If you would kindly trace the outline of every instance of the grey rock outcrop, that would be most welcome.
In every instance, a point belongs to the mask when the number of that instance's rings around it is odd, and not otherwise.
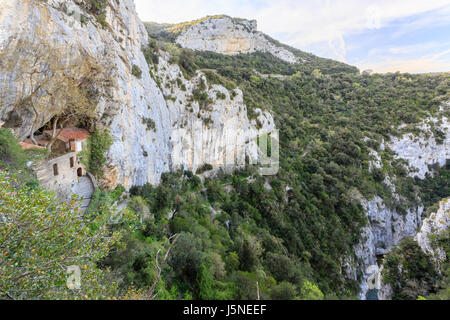
[[[401,240],[416,235],[418,228],[420,228],[424,208],[422,206],[408,209],[406,214],[400,214],[395,210],[388,208],[381,198],[376,197],[370,201],[365,199],[361,200],[367,216],[369,219],[369,226],[363,228],[362,241],[355,248],[355,253],[358,259],[356,263],[356,270],[358,270],[364,275],[361,284],[361,299],[365,299],[368,288],[367,280],[370,275],[366,270],[371,266],[378,266],[377,258],[386,254],[400,243]],[[388,287],[382,286],[381,291],[388,291]]]
[[[419,205],[408,209],[405,213],[401,214],[394,209],[389,208],[379,196],[369,200],[359,197],[364,208],[370,224],[363,229],[361,242],[354,249],[357,259],[353,268],[348,266],[346,272],[349,277],[356,280],[357,270],[363,274],[361,285],[361,299],[365,299],[368,288],[367,280],[370,275],[366,272],[368,267],[377,265],[377,256],[383,256],[400,243],[405,238],[416,236],[422,225],[423,206]],[[427,173],[431,173],[433,165],[444,166],[450,157],[450,128],[448,118],[442,116],[442,119],[432,118],[426,119],[418,128],[422,132],[418,137],[409,132],[399,138],[393,137],[390,143],[382,145],[382,150],[387,146],[395,152],[398,158],[406,160],[411,168],[409,175],[424,179]],[[436,214],[424,222],[423,231],[417,236],[423,248],[429,248],[425,234],[429,234],[430,229],[434,231],[439,230],[432,227],[436,218],[443,222],[442,210],[439,215]],[[385,184],[390,187],[394,198],[401,200],[392,181],[396,177],[386,177]],[[372,152],[373,160],[370,165],[371,170],[375,168],[381,168],[381,159],[377,152]],[[383,299],[389,299],[391,291],[389,287],[382,284],[379,297]],[[438,142],[435,135],[430,128],[433,123],[434,128],[444,133],[442,141]],[[441,111],[448,106],[444,104]]]
[[[425,121],[418,128],[421,132],[417,137],[412,133],[406,134],[399,138],[393,137],[389,146],[396,153],[398,157],[408,161],[412,169],[409,174],[414,177],[416,176],[423,180],[430,170],[429,166],[437,165],[442,168],[450,158],[450,134],[446,134],[450,131],[450,120],[446,117],[444,117],[440,120],[434,118],[430,118]],[[437,130],[447,135],[445,137],[442,142],[437,140],[434,132],[431,130],[432,126]]]
[[[450,228],[450,197],[441,201],[437,211],[432,213],[429,217],[425,219],[419,233],[416,235],[415,239],[424,252],[432,256],[435,262],[439,264],[447,258],[445,253],[442,249],[438,248],[434,248],[430,239],[430,236],[435,235],[439,235]]]
[[[257,135],[262,132],[271,133],[275,128],[274,121],[270,113],[264,112],[259,109],[255,110],[258,118],[250,120],[247,115],[247,108],[243,101],[243,92],[237,88],[229,90],[220,85],[210,84],[204,74],[200,70],[189,80],[185,79],[178,65],[172,65],[168,62],[170,58],[168,54],[163,53],[160,58],[156,73],[161,84],[162,90],[167,99],[167,106],[171,123],[173,128],[170,139],[172,154],[171,160],[174,167],[188,168],[195,171],[203,164],[210,164],[215,169],[231,169],[245,165],[246,155],[254,164],[258,159]],[[193,96],[193,92],[203,85],[208,102],[197,101]]]
[[[262,33],[257,30],[257,25],[256,21],[251,21],[224,16],[222,17],[215,17],[193,25],[181,33],[176,39],[176,43],[185,48],[202,51],[211,51],[223,54],[232,55],[243,53],[252,53],[257,51],[270,53],[280,59],[290,63],[296,63],[298,60],[293,53],[285,48],[276,45],[271,41]]]

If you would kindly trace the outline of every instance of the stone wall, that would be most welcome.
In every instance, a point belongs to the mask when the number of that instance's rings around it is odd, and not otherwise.
[[[34,168],[36,175],[40,182],[42,187],[54,191],[59,198],[64,200],[69,199],[73,193],[72,190],[78,181],[78,170],[82,169],[82,176],[86,175],[86,167],[80,162],[76,152],[71,152],[59,157],[45,161]],[[58,176],[54,174],[54,165],[57,165]],[[74,159],[72,168],[70,158]]]

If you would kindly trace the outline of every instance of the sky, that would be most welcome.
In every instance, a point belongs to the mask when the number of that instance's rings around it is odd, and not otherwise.
[[[257,20],[259,30],[282,42],[304,51],[323,57],[335,59],[356,66],[362,70],[370,69],[376,72],[404,72],[417,73],[450,71],[450,0],[225,0],[135,0],[137,10],[141,20],[163,23],[175,23],[193,20],[209,15],[225,14],[230,16]]]

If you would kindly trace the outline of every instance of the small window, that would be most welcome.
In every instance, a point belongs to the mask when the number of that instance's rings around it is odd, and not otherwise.
[[[75,164],[75,159],[76,158],[72,157],[70,159],[70,168],[74,168]]]
[[[59,174],[58,169],[58,165],[56,164],[53,165],[53,170],[54,176],[58,176]]]

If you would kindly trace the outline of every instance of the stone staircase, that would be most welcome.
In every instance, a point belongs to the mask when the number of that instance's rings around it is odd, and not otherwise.
[[[82,203],[80,208],[83,212],[86,211],[89,206],[92,196],[95,190],[94,186],[91,180],[88,176],[78,177],[78,183],[74,185],[73,190],[73,192],[79,199],[83,199]]]

